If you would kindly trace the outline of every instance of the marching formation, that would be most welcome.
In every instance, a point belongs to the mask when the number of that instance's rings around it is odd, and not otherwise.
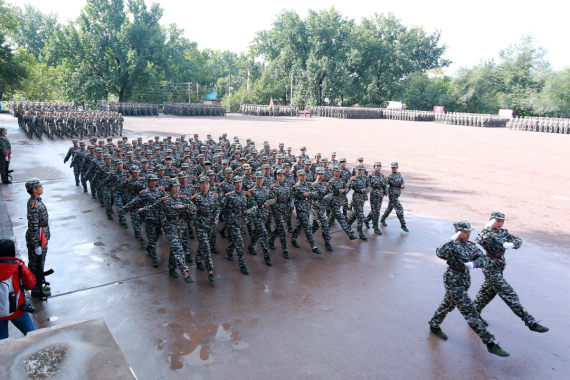
[[[511,120],[509,124],[510,129],[526,131],[551,133],[566,134],[570,134],[570,119],[558,118],[534,117],[516,117]]]
[[[272,149],[267,141],[259,151],[249,138],[242,147],[237,135],[231,143],[225,134],[216,142],[209,136],[203,143],[196,134],[189,142],[183,135],[173,140],[171,136],[162,139],[158,136],[144,143],[141,138],[130,141],[125,136],[115,144],[110,137],[105,141],[92,138],[89,144],[75,140],[64,158],[64,163],[71,160],[77,186],[81,186],[106,209],[107,217],[113,220],[114,204],[120,225],[127,229],[126,212],[130,214],[135,239],[145,246],[155,268],[159,265],[156,250],[158,235],[163,233],[170,243],[169,274],[176,278],[179,270],[187,282],[193,282],[186,264],[195,261],[197,269],[207,270],[209,282],[215,281],[211,253],[218,254],[216,243],[218,234],[230,241],[226,252],[228,260],[233,261],[235,251],[241,272],[247,275],[244,234],[249,234],[248,252],[257,256],[256,246],[259,241],[266,265],[273,266],[269,251],[275,249],[275,242],[279,239],[283,256],[290,259],[289,244],[300,249],[297,239],[303,231],[314,253],[321,254],[314,235],[320,228],[326,251],[332,251],[330,228],[336,220],[351,241],[356,239],[352,226],[356,220],[358,237],[367,240],[363,227],[372,224],[375,234],[382,235],[379,224],[387,226],[386,219],[394,209],[404,231],[408,231],[399,199],[404,183],[396,162],[391,162],[391,175],[381,174],[381,163],[375,161],[372,172],[368,173],[364,166],[362,157],[357,158],[355,167],[348,170],[346,158],[337,159],[335,151],[327,158],[316,152],[313,161],[306,153],[306,147],[302,146],[296,156],[280,142],[279,149]],[[189,238],[198,240],[198,250],[193,258],[189,249]],[[386,195],[389,199],[388,206],[381,217],[382,200]],[[370,196],[371,211],[365,216],[363,206]],[[141,226],[144,222],[147,242],[143,239]],[[293,214],[297,222],[293,226]],[[350,203],[347,196],[351,191]]]
[[[97,110],[102,111],[109,112],[118,113],[122,114],[126,116],[159,116],[159,107],[157,104],[135,103],[116,103],[104,101],[99,101],[97,106]]]
[[[510,119],[497,115],[483,114],[461,113],[447,112],[449,113],[439,113],[435,114],[435,122],[439,124],[461,125],[465,126],[484,127],[506,127]]]
[[[430,111],[406,110],[383,108],[350,107],[318,106],[311,109],[314,114],[318,116],[346,119],[386,119],[412,121],[434,121],[434,113]]]
[[[34,135],[41,140],[44,134],[51,138],[57,137],[62,138],[68,137],[70,138],[77,137],[81,139],[92,136],[109,136],[122,135],[124,119],[120,113],[112,112],[88,111],[80,110],[68,103],[41,103],[15,102],[10,105],[10,113],[18,119],[18,125],[26,134],[29,139],[32,139]]]
[[[186,103],[164,103],[163,107],[163,111],[164,115],[185,116],[226,116],[226,110],[225,106],[217,105],[200,104]]]
[[[240,113],[244,115],[255,116],[268,116],[272,117],[283,116],[299,116],[299,108],[290,106],[270,105],[244,104],[240,104]]]

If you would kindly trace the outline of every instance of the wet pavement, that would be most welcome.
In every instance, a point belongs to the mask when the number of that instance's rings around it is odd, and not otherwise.
[[[53,297],[37,306],[36,326],[44,327],[81,319],[104,318],[139,379],[312,378],[316,379],[381,378],[566,379],[570,377],[570,333],[567,325],[570,314],[567,291],[570,287],[570,257],[566,252],[527,241],[520,250],[509,252],[506,278],[518,293],[525,308],[552,330],[544,335],[531,332],[498,297],[482,313],[490,323],[489,329],[512,357],[500,358],[490,354],[457,311],[450,313],[441,328],[451,337],[445,342],[429,333],[427,322],[445,295],[442,280],[445,263],[435,256],[435,248],[453,234],[451,221],[430,211],[428,201],[402,196],[410,233],[403,232],[394,216],[378,237],[368,230],[369,241],[349,241],[336,225],[332,241],[334,251],[316,255],[303,240],[300,249],[290,247],[291,260],[283,259],[279,249],[271,251],[274,267],[265,266],[262,255],[245,254],[250,276],[240,274],[238,263],[225,260],[226,241],[218,235],[219,255],[213,255],[216,283],[208,283],[205,272],[189,268],[196,281],[190,285],[167,275],[168,244],[162,236],[159,242],[159,268],[152,268],[146,250],[135,241],[132,229],[124,230],[115,221],[106,220],[104,209],[74,184],[72,171],[62,162],[70,141],[28,141],[12,119],[1,114],[0,125],[7,125],[14,152],[14,184],[2,188],[20,253],[26,256],[24,236],[26,226],[24,181],[32,176],[44,180],[44,200],[49,211],[51,235],[46,267],[56,270],[50,278]],[[129,118],[127,129],[140,129],[128,137],[176,134],[177,126],[169,129],[168,118]],[[295,127],[297,120],[257,118],[249,131],[235,133],[261,143],[274,125]],[[204,137],[208,132],[199,125],[218,122],[231,135],[246,119],[222,120],[203,118],[176,119],[176,123],[187,123],[186,134],[198,131]],[[470,293],[473,298],[484,279],[482,272],[475,270]],[[191,251],[194,255],[198,243],[191,239]],[[317,243],[322,249],[324,242],[317,232]],[[219,130],[211,131],[217,137]]]

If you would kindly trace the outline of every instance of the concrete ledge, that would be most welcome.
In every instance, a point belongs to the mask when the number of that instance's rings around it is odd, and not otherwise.
[[[103,318],[88,320],[82,319],[47,328],[37,330],[20,339],[8,339],[0,341],[0,371],[2,379],[12,380],[27,379],[60,379],[64,380],[79,379],[136,379],[124,355]]]

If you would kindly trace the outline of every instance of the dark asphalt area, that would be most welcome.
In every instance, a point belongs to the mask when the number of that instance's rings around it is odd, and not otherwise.
[[[205,273],[190,267],[190,274],[197,280],[191,284],[167,276],[168,242],[161,236],[158,246],[160,266],[152,269],[146,250],[133,238],[133,230],[121,228],[116,220],[106,220],[104,208],[74,184],[72,170],[62,160],[70,145],[70,140],[28,140],[10,115],[1,114],[0,126],[6,126],[13,149],[14,184],[1,187],[20,255],[27,257],[24,236],[27,226],[25,180],[38,177],[44,184],[44,201],[49,211],[51,232],[46,267],[56,270],[50,278],[53,296],[45,302],[36,302],[35,324],[41,328],[78,319],[104,317],[138,379],[380,379],[570,379],[570,306],[568,300],[570,260],[567,243],[569,197],[567,183],[550,174],[557,169],[568,173],[567,150],[570,136],[383,120],[341,120],[317,118],[259,118],[231,115],[225,118],[130,117],[125,124],[128,138],[200,133],[200,138],[227,132],[230,137],[253,138],[258,146],[266,139],[276,146],[280,141],[292,146],[296,154],[300,145],[308,145],[308,154],[336,152],[351,162],[361,154],[368,165],[380,159],[387,174],[390,161],[398,161],[407,186],[401,198],[410,232],[404,233],[393,213],[381,237],[366,229],[369,241],[350,241],[336,224],[332,240],[334,251],[316,255],[303,239],[300,249],[290,247],[291,260],[283,259],[279,245],[271,254],[275,266],[267,268],[262,257],[245,253],[250,275],[241,275],[237,262],[225,259],[226,240],[218,236],[219,255],[213,255],[216,283],[209,283]],[[545,334],[532,333],[498,297],[483,312],[501,346],[512,355],[508,359],[491,355],[457,310],[450,313],[441,328],[450,336],[446,342],[429,333],[428,323],[444,295],[442,276],[447,264],[435,256],[435,249],[453,235],[452,221],[466,219],[480,229],[494,209],[507,213],[506,228],[524,239],[522,249],[508,252],[505,277],[517,292],[527,310],[551,330]],[[484,279],[481,270],[473,270],[470,294],[473,299]],[[529,146],[536,146],[533,166],[526,165]],[[190,240],[191,253],[196,253],[197,241]],[[317,244],[322,248],[325,242],[317,231]]]

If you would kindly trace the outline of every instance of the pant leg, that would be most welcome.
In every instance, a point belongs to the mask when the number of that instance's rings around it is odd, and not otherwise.
[[[383,220],[387,219],[390,214],[394,208],[393,199],[392,197],[389,197],[389,201],[388,206],[385,211],[382,217],[382,221]]]
[[[406,224],[404,217],[404,210],[399,200],[399,197],[393,197],[392,203],[396,212],[398,218],[402,226]]]
[[[181,240],[183,237],[183,228],[177,223],[173,223],[164,227],[164,231],[165,235],[169,242],[171,246],[171,261],[169,257],[169,266],[172,265],[169,269],[173,270],[177,268],[183,273],[189,270],[185,264],[184,252],[182,246]]]
[[[325,214],[325,210],[323,206],[318,204],[313,210],[314,220],[317,224],[320,229],[321,227],[322,236],[326,244],[330,244],[330,238],[331,240],[330,234],[328,220]],[[313,230],[314,232],[314,227]]]
[[[351,217],[351,221],[355,219],[356,219],[358,232],[361,234],[363,233],[363,224],[364,220],[363,207],[364,203],[361,201],[353,200],[353,216]]]
[[[29,332],[36,330],[36,329],[32,320],[28,312],[26,312],[21,316],[17,318],[10,320],[15,327],[22,332],[25,336]]]
[[[161,227],[159,222],[153,221],[145,221],[145,231],[147,238],[147,251],[153,260],[156,261],[158,260],[156,249],[159,232]]]
[[[283,252],[288,250],[287,229],[286,214],[279,211],[274,212],[275,219],[275,229],[273,234],[272,232],[272,237],[273,241],[277,236],[279,236]]]
[[[377,229],[378,227],[380,213],[382,202],[382,198],[380,197],[373,197],[371,196],[370,202],[371,210],[367,217],[366,218],[367,221],[371,221],[374,229]]]
[[[131,223],[133,227],[134,233],[135,238],[139,238],[142,237],[141,224],[140,214],[138,212],[134,211],[130,213]]]
[[[213,270],[213,265],[211,257],[211,250],[210,246],[209,237],[210,229],[202,226],[196,226],[195,231],[199,246],[196,258],[197,265],[199,263],[203,263],[209,270]]]
[[[75,179],[76,184],[79,184],[80,180],[80,175],[81,171],[79,166],[77,165],[76,164],[73,168]]]
[[[117,210],[120,225],[121,224],[126,224],[126,218],[124,210],[123,212],[124,198],[124,194],[121,192],[115,192],[114,195],[115,202],[115,206]]]
[[[464,290],[456,293],[459,293],[455,295],[456,301],[456,305],[458,309],[474,332],[477,333],[482,340],[485,344],[489,344],[495,340],[494,336],[488,331],[481,320],[480,314],[477,311],[475,306],[473,302],[470,298],[468,294],[466,289],[462,289]]]
[[[331,217],[329,220],[329,229],[330,227],[334,221],[334,219],[336,219],[341,227],[349,236],[353,234],[353,232],[350,226],[347,221],[346,217],[342,214],[341,209],[341,205],[331,205]]]
[[[242,232],[241,231],[241,227],[237,225],[229,225],[227,229],[230,240],[232,248],[232,252],[234,247],[235,248],[238,258],[239,267],[246,266],[244,252],[245,252]],[[232,253],[228,251],[230,248],[229,246],[227,251],[228,253]]]
[[[35,250],[34,243],[27,239],[28,261],[28,267],[36,279],[36,284],[33,290],[39,290],[42,288],[44,280],[44,276],[43,276],[45,260],[47,253],[48,245],[46,244],[42,250],[42,255],[36,255]]]

